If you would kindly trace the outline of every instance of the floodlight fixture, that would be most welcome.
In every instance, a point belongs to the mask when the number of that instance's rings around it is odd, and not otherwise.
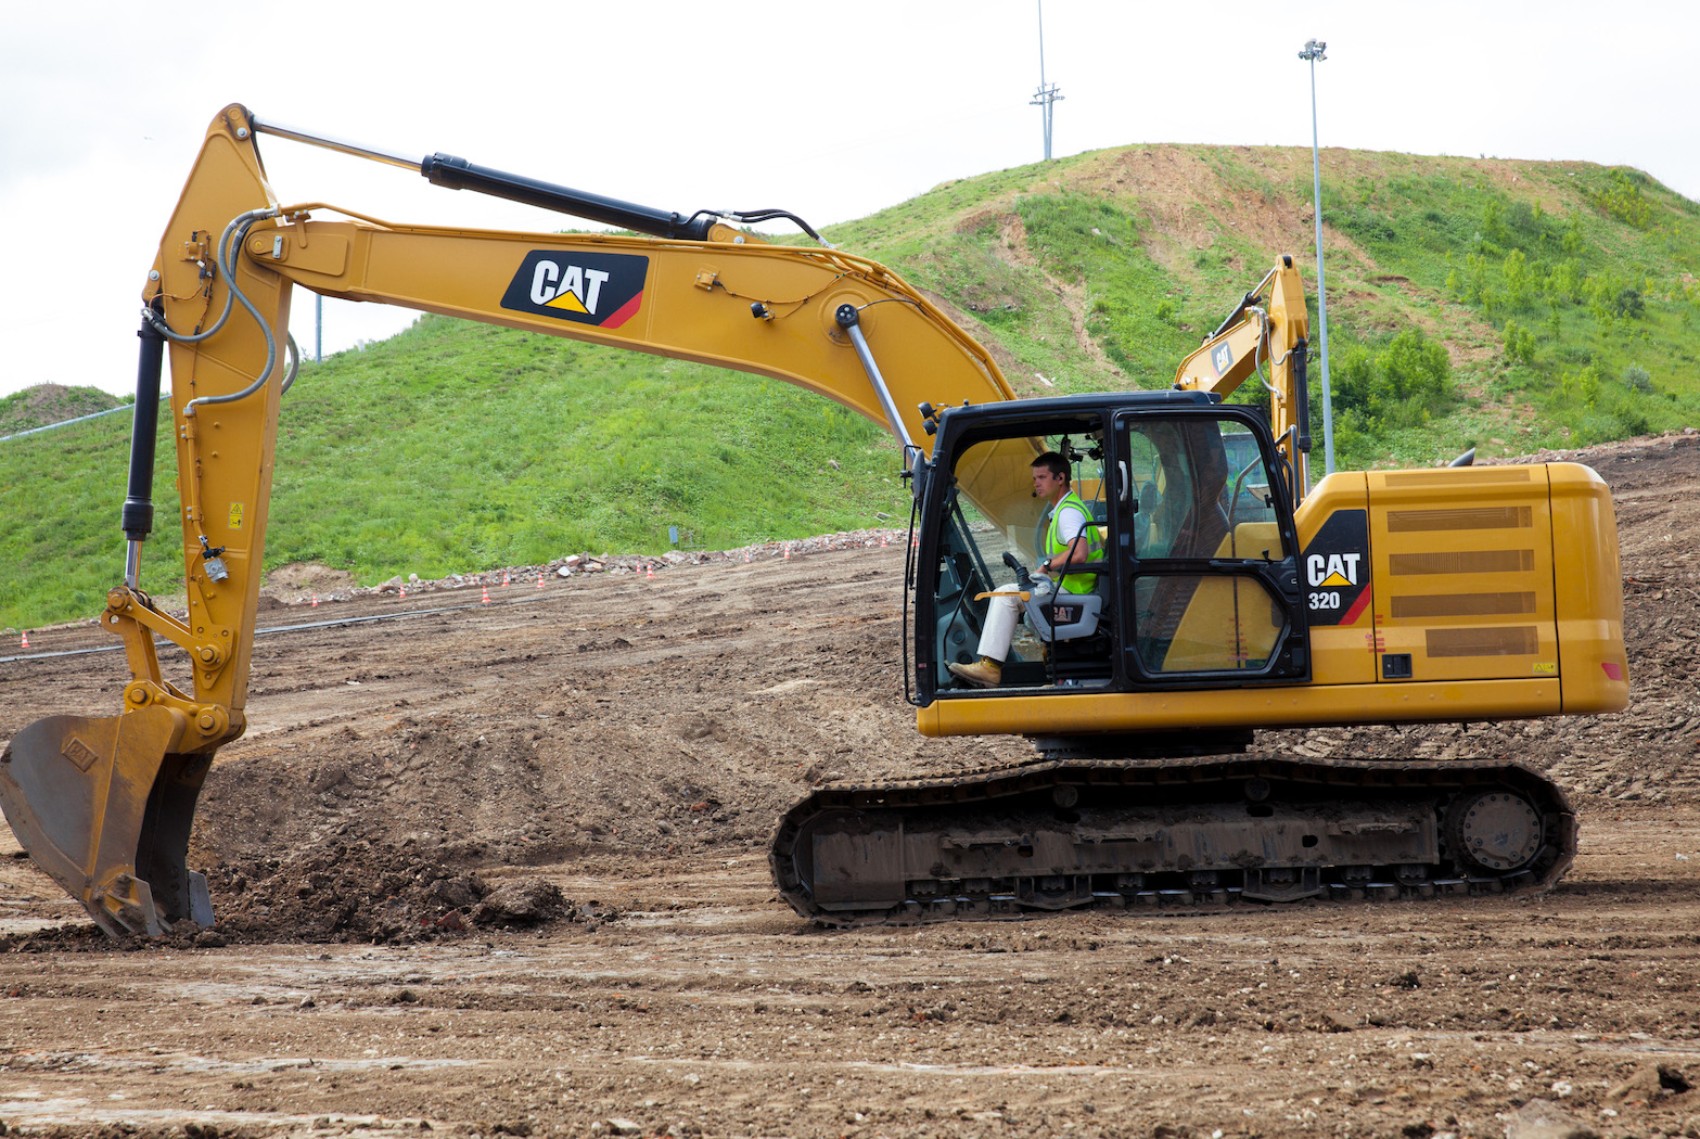
[[[1321,341],[1322,395],[1325,474],[1332,474],[1335,468],[1332,423],[1325,278],[1324,269],[1319,147],[1317,125],[1315,63],[1325,59],[1326,42],[1311,38],[1299,54],[1300,59],[1310,64],[1312,106],[1314,214],[1317,269],[1317,298]]]

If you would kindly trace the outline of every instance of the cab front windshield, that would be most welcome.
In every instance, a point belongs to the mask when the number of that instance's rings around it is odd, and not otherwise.
[[[1070,463],[1070,493],[1079,497],[1102,533],[1106,520],[1103,450],[1095,438],[1078,433],[983,441],[963,451],[955,466],[960,514],[959,537],[978,568],[983,565],[986,579],[983,588],[990,589],[1016,580],[1016,571],[1005,562],[1008,554],[1023,568],[1033,571],[1048,557],[1043,543],[1053,503],[1037,497],[1033,483],[1033,462],[1045,453],[1060,454]]]
[[[1069,430],[979,440],[958,453],[952,467],[951,500],[943,514],[934,610],[939,684],[949,684],[946,664],[974,661],[986,604],[980,595],[1019,583],[1018,569],[1032,573],[1049,555],[1044,542],[1053,503],[1036,496],[1032,463],[1046,453],[1059,454],[1068,461],[1072,494],[1079,496],[1097,530],[1101,550],[1106,526],[1105,459],[1095,417],[1055,425]],[[1005,675],[1008,681],[1020,675],[1019,663],[1042,659],[1041,639],[1025,621],[1015,631]]]

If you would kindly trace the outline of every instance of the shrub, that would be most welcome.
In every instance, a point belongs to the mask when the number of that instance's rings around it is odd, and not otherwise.
[[[1501,334],[1507,358],[1513,362],[1526,364],[1533,362],[1535,350],[1535,339],[1532,331],[1513,320],[1507,320]]]
[[[1610,217],[1636,228],[1645,230],[1650,226],[1652,213],[1651,203],[1642,195],[1641,184],[1645,178],[1618,168],[1610,172],[1607,187],[1587,193],[1587,200]]]
[[[1331,369],[1334,403],[1342,412],[1351,413],[1364,432],[1418,425],[1448,413],[1456,399],[1449,358],[1443,345],[1428,339],[1418,329],[1409,329],[1394,336],[1376,349],[1354,344]]]
[[[1534,285],[1534,279],[1526,256],[1521,249],[1513,249],[1506,257],[1502,266],[1502,272],[1507,292],[1507,301],[1513,309],[1522,309],[1528,305]]]

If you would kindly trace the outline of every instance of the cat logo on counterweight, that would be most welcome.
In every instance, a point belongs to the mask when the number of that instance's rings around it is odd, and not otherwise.
[[[1343,509],[1330,515],[1303,551],[1302,563],[1311,626],[1353,626],[1367,611],[1372,597],[1367,516],[1364,510]]]

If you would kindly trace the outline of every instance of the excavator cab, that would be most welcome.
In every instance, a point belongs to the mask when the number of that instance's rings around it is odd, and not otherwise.
[[[1133,692],[1206,684],[1214,687],[1299,682],[1309,679],[1308,629],[1298,570],[1298,548],[1288,476],[1263,421],[1255,412],[1202,393],[1162,392],[1070,397],[1024,404],[953,408],[939,414],[933,458],[920,475],[921,523],[914,575],[916,702],[1104,691]],[[1030,577],[1029,568],[1042,560],[1043,502],[1032,498],[1027,468],[1045,450],[1070,459],[1073,488],[1091,508],[1103,559],[1079,568],[1094,582],[1089,592],[1076,592]],[[974,661],[992,591],[1018,587],[1026,594],[1024,619],[1011,646],[997,690],[968,688],[949,673],[948,665]]]

